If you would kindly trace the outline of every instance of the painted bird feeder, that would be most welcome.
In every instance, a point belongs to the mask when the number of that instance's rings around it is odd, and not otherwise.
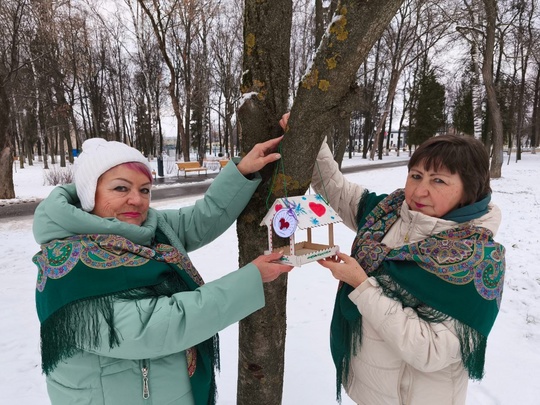
[[[339,251],[339,246],[334,244],[334,236],[333,223],[343,222],[339,216],[320,194],[278,198],[265,216],[260,225],[266,225],[268,229],[268,252],[283,250],[281,262],[292,265],[297,266],[334,255]],[[316,243],[312,242],[312,227],[328,226],[328,244]],[[289,246],[273,249],[273,232],[284,238],[289,238]],[[307,240],[297,243],[295,241],[295,233],[298,229],[307,231]]]

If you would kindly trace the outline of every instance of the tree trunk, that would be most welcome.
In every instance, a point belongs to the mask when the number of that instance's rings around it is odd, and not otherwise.
[[[391,74],[389,87],[388,92],[383,111],[377,125],[374,138],[373,147],[370,153],[370,160],[374,160],[375,152],[377,148],[379,152],[378,155],[380,161],[382,158],[382,150],[381,146],[383,145],[384,137],[384,130],[387,117],[391,110],[391,108],[396,91],[401,72],[399,72],[395,69],[393,69]]]
[[[334,129],[333,134],[334,142],[333,153],[335,161],[337,162],[340,169],[342,164],[343,159],[347,145],[347,143],[350,137],[350,113],[344,113],[343,116],[337,117],[333,125]]]
[[[9,97],[4,86],[4,81],[0,80],[0,199],[11,199],[15,197],[13,178],[13,161],[11,140],[11,136],[9,128],[10,116],[10,106]],[[24,157],[20,155],[19,159],[23,159]],[[5,77],[0,77],[1,80]]]
[[[240,265],[244,265],[260,254],[267,245],[266,230],[258,225],[269,207],[277,197],[303,195],[309,186],[316,156],[325,135],[333,123],[333,119],[345,110],[337,107],[346,104],[349,97],[358,97],[354,84],[357,71],[375,42],[379,39],[403,0],[389,0],[382,2],[356,1],[340,1],[335,17],[323,38],[310,70],[305,75],[292,108],[288,131],[281,145],[282,160],[279,164],[280,172],[271,180],[272,166],[262,171],[263,183],[237,222],[237,229],[240,241]],[[287,107],[287,92],[289,56],[289,35],[292,2],[285,0],[266,2],[246,0],[245,5],[243,86],[242,93],[253,92],[254,96],[245,101],[238,113],[242,131],[242,150],[247,151],[256,143],[267,139]],[[281,404],[283,381],[283,358],[285,339],[285,323],[287,276],[283,276],[265,287],[266,307],[240,322],[238,404]]]
[[[481,140],[482,138],[482,126],[484,111],[484,103],[485,93],[483,89],[482,76],[479,66],[480,65],[479,60],[481,53],[479,46],[479,41],[476,30],[472,30],[473,40],[471,43],[471,56],[473,64],[474,81],[472,88],[472,99],[474,123],[474,138]],[[478,26],[478,15],[472,15],[473,19],[475,23],[474,26]]]
[[[278,122],[282,114],[286,112],[288,96],[290,32],[292,23],[292,2],[288,0],[275,0],[271,2],[262,2],[254,0],[246,0],[244,14],[244,51],[242,87],[242,93],[256,93],[257,97],[251,97],[239,108],[238,115],[242,133],[241,144],[242,151],[249,151],[255,144],[276,136],[280,133]],[[270,284],[265,284],[265,296],[266,304],[264,308],[240,322],[239,333],[239,353],[237,403],[241,405],[254,404],[276,405],[281,404],[282,400],[286,322],[286,304],[287,276],[285,275]],[[237,229],[239,241],[240,266],[245,265],[261,254],[267,245],[266,230],[258,224],[267,212],[266,199],[268,192],[267,180],[272,176],[272,168],[267,168],[261,173],[265,181],[237,221]]]
[[[520,42],[519,53],[521,80],[519,88],[517,119],[516,146],[516,160],[521,160],[522,146],[523,141],[522,137],[525,124],[526,109],[524,99],[526,96],[528,84],[527,81],[527,73],[532,46],[531,41],[533,37],[532,30],[533,9],[528,13],[526,25],[524,27],[523,16],[526,7],[521,7],[519,11],[519,18],[518,41]],[[528,33],[528,36],[523,35],[524,31]]]
[[[534,97],[532,117],[531,142],[532,154],[536,154],[536,147],[538,146],[538,142],[540,138],[540,115],[539,111],[540,107],[540,66],[537,66],[536,77],[534,87]]]
[[[487,101],[490,111],[489,117],[492,121],[493,135],[492,133],[493,145],[490,172],[491,178],[500,178],[503,159],[503,129],[501,112],[493,80],[493,57],[495,42],[495,36],[497,13],[497,4],[496,0],[483,0],[485,6],[487,23],[486,32],[486,47],[484,51],[484,59],[482,69],[483,78],[486,89]]]

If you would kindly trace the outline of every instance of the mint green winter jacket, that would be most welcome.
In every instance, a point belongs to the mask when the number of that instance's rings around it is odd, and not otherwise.
[[[105,343],[96,349],[84,350],[62,362],[47,376],[48,394],[53,405],[77,405],[81,404],[104,405],[164,405],[169,404],[194,405],[188,373],[185,350],[199,343],[264,306],[264,293],[260,274],[255,265],[249,264],[219,279],[205,284],[194,291],[176,293],[170,297],[133,301],[119,301],[114,304],[115,325],[121,337],[121,344],[110,349],[106,338],[100,339]],[[204,196],[192,206],[175,210],[150,210],[146,221],[140,227],[111,219],[101,218],[83,211],[79,208],[75,188],[71,185],[57,187],[36,209],[33,230],[36,241],[41,244],[79,234],[97,233],[119,234],[139,244],[150,245],[158,227],[174,246],[185,254],[211,242],[233,224],[248,202],[260,181],[247,179],[239,173],[234,164],[230,163],[218,175]],[[149,396],[143,399],[143,366],[147,369]],[[108,332],[106,322],[101,322],[104,338]],[[205,269],[199,269],[203,278]]]

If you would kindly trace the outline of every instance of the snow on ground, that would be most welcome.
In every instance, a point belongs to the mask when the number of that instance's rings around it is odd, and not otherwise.
[[[540,384],[538,378],[540,367],[540,271],[538,255],[540,220],[540,156],[526,153],[517,164],[514,157],[502,167],[503,177],[492,181],[493,200],[503,211],[503,221],[496,239],[506,247],[507,270],[501,311],[489,338],[484,381],[470,383],[467,405],[536,405],[540,403]],[[3,281],[0,285],[0,383],[2,403],[22,405],[48,404],[45,381],[40,371],[39,340],[39,325],[34,307],[34,293],[36,270],[30,259],[38,249],[31,232],[31,217],[0,219],[0,274]],[[289,276],[286,357],[283,405],[307,404],[316,405],[334,404],[334,370],[328,346],[329,325],[337,283],[326,270],[314,263],[293,270]],[[216,241],[191,255],[196,266],[208,282],[236,269],[238,252],[234,225]],[[221,341],[222,367],[218,382],[219,392],[218,405],[234,405],[236,392],[238,327],[233,325],[220,333]],[[407,170],[405,166],[347,174],[347,178],[378,192],[390,192],[404,185]],[[40,163],[13,173],[17,199],[11,203],[45,197],[53,187],[43,185],[43,170]],[[335,227],[335,239],[343,251],[348,251],[354,235],[342,225]],[[184,199],[153,202],[154,208],[175,208],[193,203],[197,196]],[[343,166],[379,164],[356,156],[350,160],[345,158]],[[406,159],[406,155],[385,157],[383,161]],[[349,405],[353,402],[344,396],[343,405]]]

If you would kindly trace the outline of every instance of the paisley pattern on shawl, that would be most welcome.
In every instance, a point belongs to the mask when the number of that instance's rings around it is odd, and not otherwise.
[[[36,304],[41,326],[42,369],[45,374],[51,373],[59,362],[77,353],[80,347],[97,347],[101,345],[100,326],[101,318],[108,326],[108,344],[111,348],[122,343],[115,325],[113,304],[117,300],[133,300],[162,297],[185,291],[192,291],[204,283],[188,256],[169,244],[155,243],[150,247],[137,244],[121,236],[105,234],[88,234],[74,236],[44,244],[33,259],[39,270],[36,287]],[[215,370],[219,368],[219,345],[218,334],[186,351],[189,362],[187,366],[194,396],[198,402],[215,403],[216,395]]]
[[[441,322],[452,318],[460,341],[462,361],[471,379],[481,379],[483,375],[487,337],[498,313],[504,284],[504,247],[494,241],[492,233],[487,229],[473,226],[468,222],[460,223],[453,229],[433,235],[423,240],[392,249],[384,244],[382,240],[392,225],[397,221],[404,198],[404,190],[398,190],[386,197],[365,193],[360,201],[358,215],[359,230],[353,243],[351,256],[355,258],[369,276],[376,278],[384,294],[402,303],[404,307],[412,308],[420,318],[429,322]],[[331,349],[337,372],[338,399],[342,382],[347,382],[351,357],[360,349],[362,316],[348,297],[353,288],[346,284],[341,284],[337,294],[331,326]]]
[[[65,276],[75,268],[79,260],[90,268],[102,270],[116,268],[121,266],[132,267],[137,267],[147,263],[151,260],[155,260],[177,265],[181,268],[200,286],[204,283],[201,276],[194,268],[189,258],[182,254],[172,246],[161,243],[156,244],[151,248],[136,244],[123,237],[116,235],[79,235],[60,240],[56,240],[42,246],[42,255],[33,256],[38,268],[37,290],[42,292],[48,278],[57,279]]]
[[[500,305],[504,282],[504,248],[493,240],[493,234],[487,229],[473,226],[468,223],[460,224],[455,228],[429,237],[419,242],[392,249],[381,243],[388,229],[394,224],[398,217],[404,197],[403,190],[398,190],[384,199],[366,216],[364,224],[359,231],[354,241],[352,254],[369,275],[377,270],[384,261],[405,262],[413,262],[419,267],[449,283],[457,285],[465,285],[473,281],[477,292],[484,300],[496,300],[498,308]]]

